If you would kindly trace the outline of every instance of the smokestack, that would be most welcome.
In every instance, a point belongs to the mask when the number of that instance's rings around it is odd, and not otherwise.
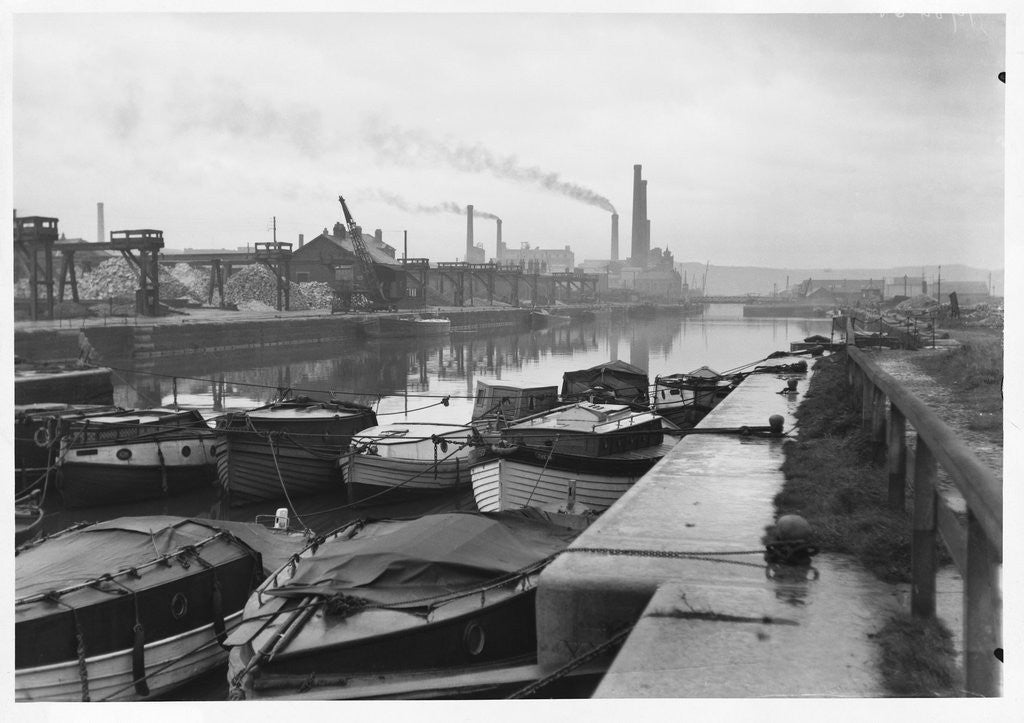
[[[649,262],[651,245],[650,244],[650,219],[645,219],[645,246],[646,252],[643,265],[646,268]]]
[[[102,202],[97,202],[97,242],[103,242],[106,240],[104,234],[105,234],[104,221],[104,206]]]
[[[499,262],[504,258],[504,253],[502,237],[502,222],[500,218],[496,220],[496,257]]]
[[[304,244],[304,234],[299,234],[298,237],[298,248],[302,248]]]
[[[474,253],[473,222],[473,206],[468,204],[466,208],[467,216],[467,231],[466,254],[465,260],[468,264],[473,257]]]
[[[641,191],[641,165],[637,164],[632,168],[634,169],[633,186],[633,204],[631,230],[631,247],[630,260],[631,264],[635,263],[633,260],[639,257],[638,251],[641,244],[643,231],[642,226],[643,215]]]
[[[619,249],[618,226],[619,217],[617,213],[613,213],[611,217],[611,252],[610,257],[612,261],[619,261]]]
[[[375,242],[378,248],[383,247],[382,234],[382,229],[375,229],[374,236]]]
[[[649,221],[647,214],[647,180],[642,180],[640,193],[641,201],[641,219],[639,224],[641,233],[641,240],[636,253],[635,265],[646,268],[648,264],[648,259],[650,250]]]

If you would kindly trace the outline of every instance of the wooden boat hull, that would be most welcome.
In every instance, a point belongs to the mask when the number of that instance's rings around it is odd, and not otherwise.
[[[134,650],[130,648],[85,659],[88,700],[132,701],[153,698],[162,695],[225,663],[229,653],[217,643],[217,637],[212,623],[167,639],[159,640],[144,646],[149,696],[140,696],[134,688],[133,659]],[[15,700],[20,701],[82,701],[84,692],[79,661],[73,660],[56,664],[15,670]],[[241,618],[241,610],[224,619],[229,629]]]
[[[291,498],[340,489],[343,484],[342,455],[348,451],[354,433],[376,424],[376,415],[369,408],[333,403],[314,403],[304,398],[274,404],[262,409],[231,415],[217,423],[217,473],[220,484],[231,505],[242,505],[258,501]]]
[[[255,501],[283,499],[287,496],[295,497],[342,489],[344,482],[340,447],[302,447],[282,439],[276,439],[272,445],[266,438],[228,435],[218,438],[216,466],[219,483],[233,506],[248,504]]]
[[[216,477],[215,445],[212,432],[192,435],[177,434],[161,436],[158,442],[150,439],[118,443],[114,445],[71,448],[58,468],[58,485],[66,507],[84,507],[123,503],[176,495],[214,484]],[[126,454],[125,450],[131,453],[128,459],[119,459],[118,454]]]
[[[566,506],[570,498],[596,513],[607,509],[644,475],[657,460],[653,460],[644,468],[622,474],[601,473],[559,468],[536,463],[524,462],[511,457],[501,457],[475,464],[471,471],[474,499],[480,512],[495,512],[531,506],[544,508]]]
[[[351,500],[362,499],[388,490],[388,495],[410,496],[446,492],[470,486],[469,458],[456,458],[436,463],[423,460],[410,460],[391,457],[381,457],[369,454],[353,454],[348,459],[346,482]]]

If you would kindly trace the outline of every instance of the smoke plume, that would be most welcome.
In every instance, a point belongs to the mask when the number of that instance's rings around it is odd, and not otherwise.
[[[398,163],[409,163],[417,161],[446,164],[457,170],[476,173],[488,172],[497,177],[522,183],[529,183],[613,213],[617,211],[608,199],[587,188],[560,179],[559,174],[546,171],[535,166],[527,167],[520,165],[516,156],[498,156],[482,146],[447,142],[431,137],[422,131],[389,126],[373,119],[365,126],[364,136],[380,157]]]
[[[444,202],[433,205],[414,204],[393,193],[377,189],[366,194],[372,198],[410,213],[425,213],[429,214],[446,213],[451,213],[463,216],[467,215],[467,208],[454,202]],[[501,220],[497,215],[474,207],[474,218]]]

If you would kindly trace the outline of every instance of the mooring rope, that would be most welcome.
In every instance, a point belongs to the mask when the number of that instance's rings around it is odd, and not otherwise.
[[[303,528],[304,532],[308,534],[312,532],[299,515],[291,499],[281,473],[277,458],[274,443],[274,433],[269,433],[267,438],[274,463],[279,482],[286,499],[289,507]]]
[[[553,455],[556,446],[559,439],[559,435],[556,435],[553,441],[544,464],[534,483],[529,496],[526,502],[526,506],[529,506],[533,496],[544,474]]]

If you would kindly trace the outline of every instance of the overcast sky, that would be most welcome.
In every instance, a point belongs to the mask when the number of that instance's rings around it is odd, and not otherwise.
[[[56,14],[13,17],[13,201],[19,215],[57,216],[65,236],[96,240],[96,202],[105,205],[106,229],[161,228],[169,247],[228,248],[272,239],[271,218],[277,216],[278,241],[308,240],[343,217],[336,197],[342,193],[363,230],[384,229],[384,239],[402,251],[402,230],[408,230],[409,255],[447,261],[464,256],[466,218],[445,209],[467,205],[502,218],[505,243],[558,248],[571,244],[577,260],[609,258],[610,207],[620,212],[620,256],[629,255],[632,165],[644,166],[653,246],[668,247],[679,261],[813,268],[965,263],[988,270],[1003,267],[1004,115],[1005,25],[1002,15],[896,15],[552,14]],[[495,222],[478,216],[474,236],[494,256]]]

